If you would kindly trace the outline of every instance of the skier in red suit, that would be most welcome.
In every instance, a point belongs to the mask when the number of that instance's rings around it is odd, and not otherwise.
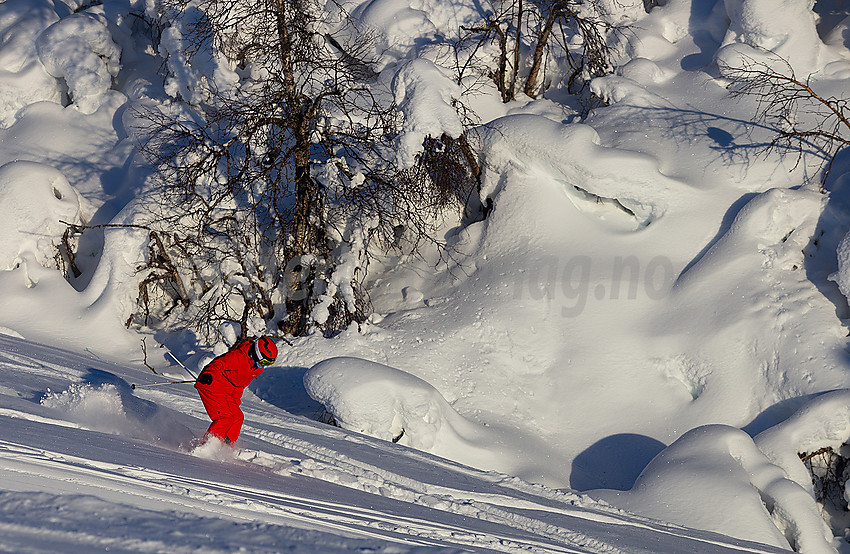
[[[195,387],[212,422],[203,438],[205,443],[211,435],[227,444],[235,443],[239,435],[244,418],[242,411],[239,407],[244,389],[253,379],[261,374],[264,368],[275,361],[277,354],[277,347],[269,337],[261,337],[253,341],[244,341],[226,353],[216,358],[207,365],[198,377]]]

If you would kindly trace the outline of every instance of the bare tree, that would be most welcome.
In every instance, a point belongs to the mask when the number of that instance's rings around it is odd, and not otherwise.
[[[797,76],[788,61],[771,52],[768,61],[759,61],[750,57],[742,57],[740,66],[721,65],[721,74],[730,81],[728,87],[733,97],[754,97],[757,102],[755,123],[769,127],[775,134],[765,148],[766,151],[792,152],[796,154],[798,164],[805,154],[813,154],[822,161],[821,186],[823,186],[838,152],[850,144],[850,112],[847,99],[824,95],[815,90],[811,74],[804,79]]]
[[[463,28],[466,33],[456,46],[457,65],[461,80],[470,69],[479,69],[484,46],[495,46],[496,50],[492,60],[484,63],[504,102],[513,101],[520,90],[527,96],[535,99],[550,86],[545,77],[547,61],[564,65],[567,75],[566,79],[568,88],[574,91],[579,83],[584,84],[594,77],[606,74],[612,70],[610,36],[620,32],[620,28],[610,22],[605,16],[601,3],[594,0],[508,0],[500,3],[494,13],[489,14],[480,24]]]
[[[230,81],[200,70],[178,103],[150,106],[140,113],[138,131],[141,148],[158,172],[146,223],[169,238],[164,246],[179,263],[180,272],[190,276],[190,308],[182,315],[214,335],[217,322],[238,322],[243,335],[265,322],[287,333],[301,334],[314,323],[329,333],[367,316],[367,302],[359,284],[366,272],[368,244],[375,240],[397,245],[401,234],[413,245],[428,237],[437,214],[462,200],[465,191],[444,189],[449,180],[434,179],[435,161],[423,153],[418,166],[400,171],[394,164],[393,139],[398,131],[397,113],[390,96],[379,89],[369,62],[370,38],[347,24],[344,9],[337,25],[328,25],[325,13],[312,0],[199,0],[188,5],[178,0],[163,0],[160,15],[164,27],[181,32],[182,48],[169,56],[185,55],[188,70],[216,61],[232,69]],[[450,188],[468,186],[468,182],[451,181]]]

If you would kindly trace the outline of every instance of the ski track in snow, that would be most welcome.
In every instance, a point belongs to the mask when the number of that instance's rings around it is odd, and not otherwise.
[[[493,533],[476,533],[455,525],[365,509],[334,502],[303,498],[277,491],[218,483],[140,466],[128,466],[91,460],[0,440],[2,471],[58,479],[71,485],[119,491],[121,495],[139,498],[140,503],[156,502],[171,505],[170,509],[181,511],[203,511],[229,519],[257,520],[282,524],[302,523],[321,528],[346,534],[356,529],[362,536],[416,543],[423,545],[438,546],[445,541],[474,548],[478,551],[511,552],[589,552],[610,553],[629,552],[613,545],[508,509],[513,504],[523,505],[526,509],[535,508],[546,514],[557,515],[557,508],[490,494],[482,495],[443,488],[440,499],[443,511],[465,515],[524,533],[530,536],[500,536]],[[568,515],[604,524],[640,527],[658,532],[662,526],[636,523],[625,518],[591,512],[583,513],[572,510]],[[451,492],[469,495],[470,499],[458,500]],[[240,457],[261,456],[259,452],[243,452]],[[423,504],[423,494],[411,502]],[[705,547],[722,544],[705,541]],[[561,514],[570,508],[563,506]],[[265,455],[266,462],[273,458]]]
[[[211,511],[222,517],[254,521],[260,513],[264,521],[279,523],[305,522],[314,526],[316,521],[322,522],[320,526],[344,534],[356,528],[363,536],[395,540],[406,533],[405,541],[436,546],[448,538],[455,543],[499,552],[528,551],[573,552],[586,550],[615,553],[622,551],[585,536],[526,518],[497,510],[480,502],[468,503],[475,510],[484,510],[478,517],[487,521],[493,521],[541,536],[539,540],[474,533],[460,527],[421,519],[371,511],[338,503],[301,498],[280,492],[211,482],[201,479],[145,468],[98,462],[7,442],[0,441],[3,471],[51,477],[87,487],[121,490],[122,494],[172,504],[172,509]],[[562,540],[566,547],[557,546]]]

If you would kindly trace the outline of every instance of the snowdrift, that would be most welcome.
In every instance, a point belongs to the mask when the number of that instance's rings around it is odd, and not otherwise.
[[[41,62],[36,49],[36,41],[44,30],[59,19],[50,0],[9,0],[4,3],[3,16],[0,20],[0,37],[2,37],[2,49],[0,49],[0,122],[4,128],[15,123],[18,112],[27,106],[40,101],[61,102],[60,84],[47,71]]]
[[[0,168],[0,205],[2,209],[0,220],[0,234],[3,238],[0,248],[0,270],[12,270],[26,260],[44,267],[55,267],[62,236],[67,227],[62,221],[72,224],[81,224],[81,208],[79,195],[61,172],[47,165],[28,161],[9,162]]]
[[[533,476],[537,479],[549,480],[559,473],[558,468],[548,469],[539,460],[539,451],[532,456],[522,450],[524,445],[515,434],[474,424],[458,414],[434,387],[411,374],[382,364],[352,357],[338,357],[322,361],[308,370],[303,377],[305,387],[310,397],[322,404],[340,427],[458,461],[474,467],[495,470],[513,475]]]
[[[630,491],[591,491],[592,497],[605,500],[624,509],[638,512],[648,516],[706,530],[723,530],[733,536],[785,548],[790,547],[799,552],[818,553],[834,552],[831,530],[826,525],[812,495],[807,490],[788,478],[780,467],[771,463],[748,435],[739,429],[718,425],[700,427],[688,432],[654,458],[641,474]],[[693,505],[699,505],[702,509],[694,510]]]

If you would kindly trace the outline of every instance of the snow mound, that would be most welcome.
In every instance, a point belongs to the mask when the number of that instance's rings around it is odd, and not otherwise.
[[[435,33],[437,29],[426,11],[413,8],[408,0],[371,0],[362,4],[353,12],[362,24],[380,34],[381,38],[376,50],[382,52],[384,64],[396,61],[408,55],[415,46],[417,39],[423,36]]]
[[[592,491],[591,496],[646,516],[682,524],[697,529],[720,531],[733,537],[760,542],[807,553],[835,552],[831,544],[832,535],[821,516],[813,497],[802,487],[788,478],[780,467],[771,463],[748,435],[739,429],[722,425],[708,425],[691,430],[655,457],[639,476],[633,488],[626,492],[604,490]]]
[[[107,229],[104,235],[103,253],[89,283],[84,292],[84,301],[88,304],[89,314],[96,313],[114,321],[126,322],[136,308],[140,284],[150,270],[140,270],[148,264],[150,233],[143,229],[128,227]],[[129,205],[112,220],[115,225],[132,225],[136,223],[134,217],[137,213],[136,201]]]
[[[460,87],[435,64],[425,59],[414,59],[406,64],[396,75],[392,85],[396,103],[404,116],[404,126],[401,134],[396,141],[397,149],[397,157],[402,167],[410,167],[414,165],[417,153],[421,152],[424,139],[429,136],[437,138],[444,134],[457,138],[463,131],[463,125],[456,110],[453,106],[453,100],[461,97]]]
[[[815,3],[811,0],[786,0],[782,2],[781,15],[777,10],[777,3],[773,0],[726,0],[725,5],[730,24],[716,59],[721,66],[741,67],[755,61],[773,64],[777,56],[787,61],[800,77],[808,76],[837,57],[833,56],[828,57],[828,51],[817,32],[817,17],[812,8]]]
[[[39,35],[36,44],[39,56],[47,71],[56,78],[65,80],[71,97],[82,113],[93,114],[103,103],[103,96],[112,86],[112,82],[119,72],[120,49],[113,41],[104,17],[93,10],[71,15],[53,24]]]
[[[156,404],[133,396],[129,390],[112,383],[96,385],[88,383],[77,383],[69,386],[66,390],[58,392],[48,390],[41,400],[42,406],[56,411],[65,419],[87,429],[146,440],[152,442],[163,442],[172,447],[188,444],[194,437],[189,428],[175,421],[174,415],[161,408]]]
[[[841,241],[837,249],[837,253],[838,271],[830,275],[829,279],[836,282],[842,294],[850,300],[850,233],[847,233]]]
[[[764,431],[755,437],[754,441],[771,461],[783,468],[790,478],[812,493],[812,481],[811,476],[797,453],[811,453],[828,446],[838,452],[850,439],[850,390],[845,389],[824,394],[809,402],[788,419],[783,422]]]
[[[36,38],[49,26],[58,19],[50,0],[7,0],[0,4],[0,125],[7,127],[14,123],[17,114],[22,108],[39,101],[59,102],[61,96],[56,79],[49,75],[40,61],[35,46]]]
[[[354,357],[336,357],[319,362],[306,372],[303,379],[308,394],[327,409],[340,427],[451,459],[474,467],[506,473],[529,481],[552,485],[562,482],[562,468],[551,462],[558,456],[545,445],[512,429],[481,426],[468,420],[456,412],[436,389],[424,380],[403,371],[378,363]]]
[[[49,266],[57,253],[57,247],[66,228],[59,220],[75,223],[80,223],[80,198],[61,172],[44,164],[24,161],[6,163],[0,169],[0,270],[14,269],[21,261],[21,257],[31,257],[42,266]]]
[[[109,228],[104,231],[104,251],[83,293],[73,287],[61,272],[56,270],[56,259],[66,226],[59,222],[82,223],[80,197],[61,172],[47,165],[17,160],[0,167],[0,289],[4,294],[0,307],[0,315],[5,327],[10,327],[27,336],[50,342],[66,340],[90,345],[92,336],[100,336],[106,328],[121,328],[136,308],[140,280],[145,278],[145,273],[138,270],[145,265],[149,235],[145,230],[130,228]],[[139,342],[132,331],[119,331],[102,343],[104,347],[120,349]],[[49,314],[54,320],[64,322],[54,328],[44,326],[39,314]],[[133,222],[120,214],[113,223]]]
[[[488,152],[482,195],[494,197],[500,186],[502,174],[518,167],[529,174],[543,175],[564,185],[566,193],[575,195],[575,191],[621,206],[636,220],[636,228],[642,229],[661,217],[672,206],[678,206],[683,200],[682,192],[688,190],[682,183],[661,173],[658,159],[647,154],[602,146],[600,137],[591,125],[568,125],[552,121],[542,116],[522,114],[503,117],[477,130],[483,149]]]
[[[386,440],[392,440],[423,451],[438,452],[461,437],[474,433],[473,426],[453,410],[440,393],[425,381],[403,371],[381,364],[357,358],[339,357],[320,362],[304,374],[304,383],[308,393],[313,399],[323,404],[342,428],[355,431]]]
[[[706,277],[707,273],[717,274],[744,271],[749,267],[757,266],[752,259],[761,259],[761,268],[797,269],[802,263],[800,253],[810,241],[825,201],[824,196],[814,191],[802,190],[771,189],[751,199],[736,216],[729,229],[706,253],[703,257],[683,274],[679,281],[679,285],[686,285]]]

